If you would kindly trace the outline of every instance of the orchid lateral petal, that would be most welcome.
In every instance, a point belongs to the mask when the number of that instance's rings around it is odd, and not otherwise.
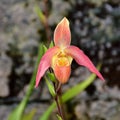
[[[58,52],[59,48],[58,47],[54,47],[49,49],[48,49],[46,53],[45,53],[41,59],[39,64],[37,73],[36,78],[36,82],[35,87],[37,87],[42,77],[46,71],[51,65],[51,60],[54,55]]]
[[[71,35],[69,25],[69,20],[68,22],[67,18],[64,17],[57,26],[54,33],[54,40],[55,46],[64,47],[66,47],[70,45],[71,39]]]
[[[104,79],[101,74],[96,68],[91,61],[83,52],[83,51],[78,48],[79,47],[73,46],[69,46],[69,47],[65,49],[65,52],[72,57],[73,57],[78,64],[86,67],[92,72],[96,74],[101,80],[105,80]]]

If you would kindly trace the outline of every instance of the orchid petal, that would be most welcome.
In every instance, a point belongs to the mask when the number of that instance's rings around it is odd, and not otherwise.
[[[54,40],[55,46],[64,47],[66,47],[70,45],[71,39],[71,35],[69,25],[69,20],[68,22],[67,18],[64,17],[57,26],[54,33]]]
[[[46,71],[51,65],[51,61],[53,56],[59,51],[59,48],[58,47],[55,47],[48,49],[46,53],[45,53],[41,59],[41,60],[39,64],[37,73],[36,78],[36,83],[35,87],[37,87],[42,77]]]
[[[96,68],[91,61],[83,52],[83,51],[78,48],[79,47],[73,46],[69,46],[69,47],[65,49],[65,52],[69,55],[74,58],[76,62],[80,65],[82,65],[86,67],[92,72],[96,74],[100,79],[104,80],[104,79],[101,74]]]

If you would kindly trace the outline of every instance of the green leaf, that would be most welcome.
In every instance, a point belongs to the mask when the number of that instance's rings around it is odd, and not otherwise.
[[[38,65],[41,58],[46,51],[47,48],[42,44],[39,46],[38,52],[38,56],[37,60],[35,64],[35,69],[33,73],[32,78],[31,78],[29,87],[26,95],[18,106],[12,111],[8,117],[8,120],[21,120],[22,116],[28,101],[34,89],[35,81],[37,70]]]
[[[23,115],[22,119],[20,120],[33,120],[34,117],[36,112],[36,109],[32,109],[29,113]]]
[[[65,102],[76,96],[76,95],[80,93],[91,84],[94,80],[96,76],[97,75],[93,74],[90,76],[89,77],[87,80],[85,80],[82,82],[74,86],[66,92],[63,94],[62,98],[63,102]]]
[[[46,111],[42,116],[42,117],[39,118],[39,120],[48,120],[49,117],[51,113],[54,109],[56,107],[56,103],[54,102],[53,102]]]
[[[51,81],[55,82],[56,80],[54,73],[47,72],[47,76]]]
[[[54,46],[54,42],[52,40],[49,46],[49,48],[52,48]]]
[[[63,120],[58,114],[57,115],[58,120]]]
[[[79,94],[84,90],[86,89],[84,88],[86,88],[95,80],[96,76],[95,74],[91,74],[87,79],[80,83],[74,86],[65,92],[62,96],[62,97],[63,102],[66,102],[74,97]],[[49,117],[51,113],[54,109],[56,106],[55,102],[54,101],[47,110],[42,116],[42,117],[39,118],[39,120],[48,120]],[[100,65],[101,67],[100,63],[97,68],[100,69]]]
[[[46,20],[46,18],[42,11],[41,10],[37,5],[36,7],[35,5],[34,10],[38,16],[41,22],[45,24]]]
[[[43,46],[43,52],[42,57],[43,55],[47,50],[47,48],[44,44]]]
[[[54,97],[56,94],[54,88],[54,87],[51,82],[50,83],[48,79],[47,81],[47,77],[44,77],[45,80],[49,90],[50,94]]]

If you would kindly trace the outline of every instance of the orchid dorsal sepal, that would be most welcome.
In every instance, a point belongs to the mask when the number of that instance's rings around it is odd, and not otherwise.
[[[55,46],[60,46],[58,47],[63,48],[69,46],[71,42],[71,34],[69,26],[69,22],[65,16],[58,24],[56,28],[55,27],[54,36],[54,40]]]

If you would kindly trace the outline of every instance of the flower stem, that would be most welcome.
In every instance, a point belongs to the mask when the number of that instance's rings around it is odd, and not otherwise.
[[[62,105],[61,101],[60,96],[61,98],[61,83],[56,83],[54,86],[56,94],[55,99],[58,110],[58,112],[59,116],[63,119],[61,120],[66,120],[64,118],[63,109],[61,103]]]

